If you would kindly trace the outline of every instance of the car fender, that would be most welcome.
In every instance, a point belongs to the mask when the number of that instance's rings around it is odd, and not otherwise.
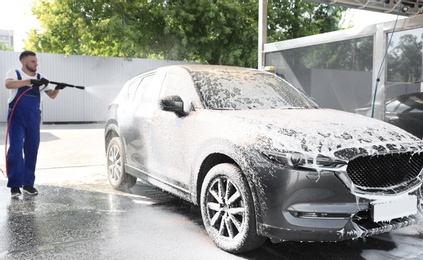
[[[124,138],[121,134],[120,128],[118,127],[117,122],[113,121],[115,122],[107,122],[104,133],[105,147],[106,151],[109,142],[112,138],[116,136],[121,138],[122,143],[123,142],[125,148],[126,146],[126,142]],[[110,135],[111,132],[117,133],[114,135]]]
[[[240,146],[231,141],[217,138],[213,138],[208,140],[198,147],[197,152],[192,165],[194,165],[191,176],[191,188],[192,186],[191,194],[192,198],[191,199],[193,203],[198,204],[203,179],[207,172],[203,172],[202,168],[209,157],[214,154],[218,154],[230,159],[234,163],[241,169],[248,183],[253,198],[255,210],[256,210],[257,221],[261,221],[262,212],[259,194],[255,185],[255,179],[254,173],[248,163],[247,156],[252,156],[245,151],[248,151],[246,147]],[[223,162],[216,162],[213,166],[218,164]]]

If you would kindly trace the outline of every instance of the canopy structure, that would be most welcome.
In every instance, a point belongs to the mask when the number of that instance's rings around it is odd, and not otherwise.
[[[376,24],[372,24],[316,35],[270,43],[267,43],[267,0],[259,0],[258,69],[264,69],[268,66],[272,67],[275,73],[282,75],[293,84],[315,98],[323,107],[342,110],[361,114],[384,120],[386,113],[386,102],[391,99],[407,93],[423,92],[422,48],[423,18],[423,0],[304,0],[318,4],[333,6],[341,6],[352,9],[369,11],[368,16],[384,13],[396,16],[398,19]],[[329,63],[325,63],[325,57],[335,59]],[[334,50],[333,54],[327,54],[329,50]],[[317,57],[315,64],[312,57]]]
[[[305,0],[307,1],[321,4],[336,5],[352,8],[383,13],[392,14],[397,14],[403,16],[414,17],[423,15],[423,0]],[[266,39],[267,37],[267,0],[259,0],[259,15],[258,38],[258,67],[262,68],[264,58],[263,55],[263,45],[267,43]]]
[[[423,14],[423,0],[309,0],[307,1],[325,4],[331,4],[360,9],[371,11],[381,12],[386,13],[393,14],[397,14],[400,10],[400,14],[406,16],[411,16],[419,14]]]

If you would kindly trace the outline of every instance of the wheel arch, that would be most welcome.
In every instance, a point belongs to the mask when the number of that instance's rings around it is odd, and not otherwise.
[[[111,140],[115,137],[120,137],[120,132],[116,121],[111,121],[113,122],[108,122],[105,128],[104,138],[105,142],[105,151],[107,151],[108,144],[109,144]]]
[[[205,177],[210,170],[210,169],[219,164],[226,163],[230,163],[235,165],[240,168],[243,175],[246,178],[253,200],[257,223],[262,221],[262,213],[261,215],[262,210],[260,206],[258,195],[255,186],[250,178],[246,175],[245,170],[240,164],[236,162],[236,160],[225,154],[221,153],[212,153],[207,156],[203,161],[200,168],[197,176],[196,185],[195,197],[193,201],[196,205],[200,205],[201,193],[201,188],[204,181]]]

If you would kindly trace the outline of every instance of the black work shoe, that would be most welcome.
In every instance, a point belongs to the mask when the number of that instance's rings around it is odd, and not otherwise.
[[[16,197],[21,195],[22,194],[20,190],[20,188],[16,187],[12,188],[11,189],[11,197]]]
[[[33,188],[35,187],[28,186],[24,186],[23,189],[23,191],[27,194],[33,195],[37,195],[38,193],[37,189]]]

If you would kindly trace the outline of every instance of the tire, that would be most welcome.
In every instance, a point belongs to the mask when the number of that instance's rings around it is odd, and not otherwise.
[[[125,168],[125,151],[122,143],[119,137],[114,137],[108,145],[106,154],[107,158],[107,172],[109,181],[112,187],[117,190],[124,191],[128,191],[136,184],[137,178],[133,176],[126,173]]]
[[[252,196],[246,180],[239,168],[232,164],[226,163],[214,166],[207,174],[201,188],[201,212],[204,225],[208,234],[216,245],[220,248],[231,253],[240,253],[250,251],[260,246],[264,243],[266,238],[258,235],[256,229],[256,224],[255,211]]]

